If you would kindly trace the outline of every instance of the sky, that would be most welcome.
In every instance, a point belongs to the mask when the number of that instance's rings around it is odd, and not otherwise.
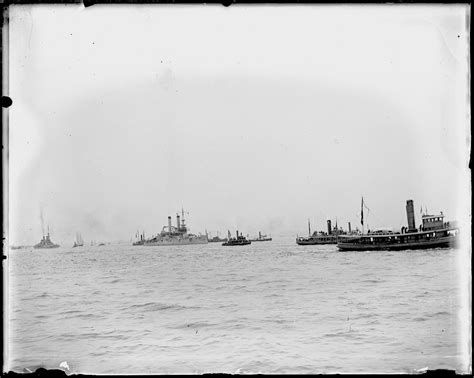
[[[448,220],[470,220],[470,198],[469,161],[470,135],[468,27],[469,9],[466,5],[291,6],[151,5],[96,5],[86,8],[80,4],[62,5],[14,5],[9,7],[8,92],[14,103],[9,109],[9,236],[11,244],[31,245],[39,241],[48,224],[54,242],[72,243],[77,231],[87,241],[130,240],[139,228],[150,237],[167,224],[167,218],[183,208],[191,233],[241,231],[245,234],[269,233],[275,236],[306,235],[308,218],[314,230],[325,230],[327,218],[347,229],[347,222],[359,227],[361,196],[370,210],[365,215],[365,227],[399,229],[406,224],[406,200],[414,199],[416,223],[420,223],[420,208],[436,215],[442,210]]]

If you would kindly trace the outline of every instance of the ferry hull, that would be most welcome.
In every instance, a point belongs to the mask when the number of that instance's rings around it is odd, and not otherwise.
[[[370,251],[381,250],[385,251],[396,250],[419,249],[440,248],[449,248],[456,247],[458,243],[457,237],[451,237],[445,237],[433,240],[419,241],[403,243],[394,243],[386,244],[382,243],[378,244],[352,243],[338,243],[337,246],[339,250],[344,251]]]

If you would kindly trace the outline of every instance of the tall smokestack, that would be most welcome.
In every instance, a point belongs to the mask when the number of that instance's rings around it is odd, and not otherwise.
[[[327,224],[328,234],[332,234],[331,221],[332,220],[327,220]]]
[[[172,230],[171,220],[171,216],[168,216],[168,222],[169,232],[173,231]]]
[[[408,230],[411,231],[416,231],[415,219],[414,214],[414,209],[413,200],[407,200],[406,204],[406,208],[408,225]]]
[[[239,237],[239,233],[237,229],[236,234],[238,240]]]
[[[259,240],[261,237],[261,232],[259,230]]]
[[[351,230],[351,224],[352,223],[348,222],[348,231],[350,234]]]
[[[179,230],[181,226],[180,223],[180,216],[181,215],[177,214],[177,227]]]

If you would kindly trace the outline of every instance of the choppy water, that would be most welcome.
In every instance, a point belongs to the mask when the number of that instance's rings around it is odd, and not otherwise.
[[[58,368],[61,361],[67,361],[71,372],[105,374],[164,374],[217,372],[238,373],[291,373],[410,372],[423,367],[457,369],[459,373],[467,370],[461,355],[459,310],[461,294],[458,277],[457,250],[443,249],[420,251],[382,252],[338,252],[335,246],[297,246],[292,237],[240,247],[223,247],[219,244],[164,247],[135,247],[124,244],[47,250],[13,250],[9,258],[9,335],[8,368],[15,371],[36,367]]]

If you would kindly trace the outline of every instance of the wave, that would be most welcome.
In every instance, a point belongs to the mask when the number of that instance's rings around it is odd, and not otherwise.
[[[124,307],[120,310],[124,310],[124,311],[128,310],[139,309],[152,312],[157,311],[174,310],[197,309],[202,308],[198,306],[187,306],[174,304],[170,304],[155,302],[146,302],[148,303],[138,304],[134,304],[130,306]]]

